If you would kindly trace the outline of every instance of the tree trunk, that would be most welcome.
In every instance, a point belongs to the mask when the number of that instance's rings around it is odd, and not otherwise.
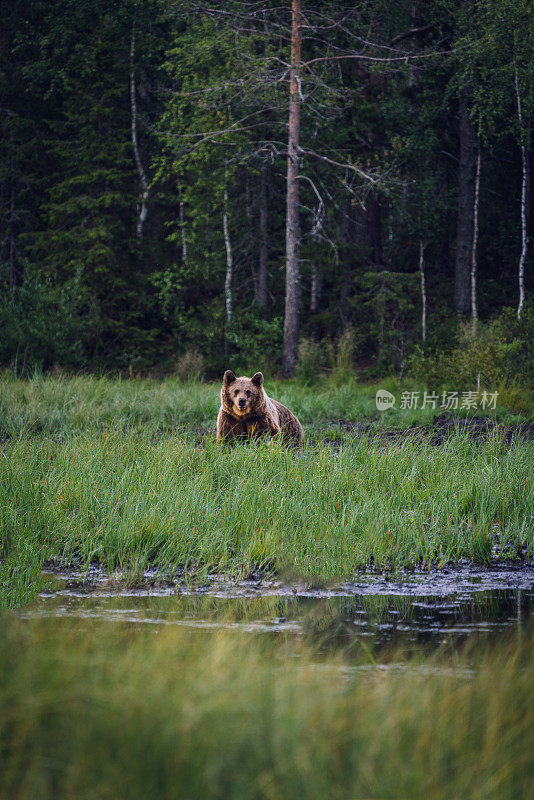
[[[409,69],[408,86],[410,89],[414,89],[418,86],[419,80],[419,68],[413,61],[409,61]],[[418,13],[417,2],[416,0],[412,3],[411,16],[411,23],[414,30],[417,26]],[[413,53],[417,47],[416,41],[413,37],[409,37],[410,49]]]
[[[15,229],[14,225],[15,215],[15,198],[14,183],[12,178],[11,182],[10,199],[10,220],[9,224],[10,230],[9,253],[9,264],[10,284],[12,290],[16,283],[15,256]]]
[[[461,100],[459,110],[460,165],[459,172],[457,230],[456,239],[455,284],[454,303],[456,311],[464,315],[469,315],[472,309],[471,304],[470,280],[473,238],[475,195],[476,151],[477,145],[476,136],[470,121],[466,102]]]
[[[137,113],[136,90],[134,65],[135,51],[135,21],[132,26],[130,56],[130,94],[131,116],[131,138],[134,152],[134,156],[142,191],[141,194],[141,205],[138,214],[138,218],[136,228],[137,241],[141,241],[143,233],[143,228],[147,215],[147,206],[149,195],[149,186],[140,156],[137,134]]]
[[[179,181],[178,185],[179,191],[179,218],[181,241],[182,263],[184,267],[187,263],[187,254],[188,256],[187,247],[186,229],[185,210],[185,203],[184,203],[182,186]]]
[[[226,252],[226,259],[227,265],[225,283],[225,297],[226,319],[224,348],[226,357],[228,355],[228,334],[232,316],[232,290],[233,268],[233,258],[228,221],[228,195],[227,180],[225,175],[223,215],[223,229]]]
[[[367,200],[367,219],[369,243],[371,250],[371,257],[373,265],[383,265],[382,234],[382,225],[381,206],[376,196],[372,193]]]
[[[310,310],[313,314],[318,311],[322,290],[323,276],[314,263],[312,270],[311,291],[310,300]]]
[[[426,246],[422,239],[420,239],[419,246],[419,266],[421,285],[421,299],[422,303],[421,322],[421,327],[422,341],[425,342],[427,333],[427,323],[426,325],[427,311],[426,282],[424,260],[424,251]]]
[[[476,169],[475,191],[473,217],[473,231],[471,261],[471,313],[473,329],[476,330],[476,322],[478,318],[477,295],[477,256],[478,234],[479,202],[480,181],[481,167],[481,148],[479,142],[478,147]]]
[[[284,336],[282,359],[282,370],[285,377],[293,376],[297,361],[300,287],[299,260],[299,241],[300,237],[299,224],[299,148],[301,95],[300,87],[301,39],[301,0],[292,0],[291,66],[290,71],[290,91],[288,137],[286,231],[286,282]]]
[[[264,161],[261,168],[260,179],[259,214],[259,265],[256,288],[256,300],[261,309],[266,310],[268,303],[268,162]]]
[[[520,140],[522,171],[521,206],[521,220],[522,242],[521,252],[518,271],[519,293],[519,299],[517,311],[517,318],[520,319],[525,299],[525,264],[528,246],[527,212],[528,200],[529,178],[529,162],[527,146],[526,147],[521,101],[516,63],[514,60],[516,100],[517,101],[518,117],[520,125]]]

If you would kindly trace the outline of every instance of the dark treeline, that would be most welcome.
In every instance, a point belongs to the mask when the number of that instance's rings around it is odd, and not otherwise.
[[[371,0],[352,5],[320,0],[293,0],[286,3],[147,0],[11,0],[3,5],[0,76],[2,151],[0,169],[0,362],[19,370],[53,367],[144,370],[150,367],[172,368],[178,359],[211,375],[228,363],[254,364],[293,373],[299,343],[333,342],[349,330],[355,359],[379,372],[402,371],[411,359],[457,347],[461,323],[483,331],[485,322],[501,315],[500,331],[527,337],[529,266],[529,176],[530,126],[534,104],[534,12],[531,0]]]

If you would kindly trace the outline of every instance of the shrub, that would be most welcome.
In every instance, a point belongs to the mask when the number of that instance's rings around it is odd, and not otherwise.
[[[302,384],[307,385],[311,385],[317,382],[323,368],[324,354],[323,348],[321,344],[312,338],[308,337],[304,337],[300,339],[298,349],[298,359],[296,371],[296,375]]]
[[[0,363],[13,368],[20,374],[28,374],[37,369],[47,369],[56,364],[66,366],[79,365],[84,361],[83,328],[77,305],[77,279],[59,287],[28,274],[23,285],[0,290]]]
[[[266,374],[274,371],[279,359],[282,347],[283,333],[283,321],[281,317],[274,317],[270,320],[265,319],[259,314],[256,308],[244,310],[236,310],[228,335],[230,347],[229,357],[232,366],[246,374],[260,370]],[[224,358],[224,369],[231,365]]]
[[[204,365],[204,359],[201,353],[197,348],[189,347],[183,354],[176,357],[174,361],[174,373],[180,380],[188,382],[194,382],[202,380]]]
[[[332,358],[332,379],[336,385],[340,385],[346,382],[353,374],[353,358],[355,347],[355,333],[353,328],[349,326],[340,336],[335,345],[331,350]]]
[[[499,316],[486,323],[479,321],[475,330],[471,323],[461,322],[458,326],[456,346],[448,352],[444,348],[428,350],[417,347],[412,354],[409,365],[409,371],[412,377],[426,385],[435,387],[451,383],[460,388],[471,388],[479,384],[490,389],[506,388],[510,395],[512,388],[532,386],[534,379],[534,312],[527,308],[519,322],[513,309],[505,309]]]

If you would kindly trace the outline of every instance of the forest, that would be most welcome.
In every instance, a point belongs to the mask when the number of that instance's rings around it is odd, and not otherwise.
[[[531,280],[530,131],[534,107],[534,5],[528,0],[364,0],[356,4],[319,0],[292,0],[284,4],[246,0],[13,0],[4,7],[4,24],[0,39],[1,156],[0,169],[0,364],[23,376],[50,369],[213,377],[231,363],[286,376],[327,368],[348,348],[348,361],[373,376],[412,374],[424,378],[439,363],[441,381],[457,369],[457,354],[473,353],[478,374],[497,369],[496,380],[532,377],[534,320],[528,292]]]

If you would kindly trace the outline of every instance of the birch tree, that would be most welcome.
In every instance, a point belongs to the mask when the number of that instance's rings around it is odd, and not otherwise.
[[[477,279],[477,255],[479,222],[479,208],[480,188],[481,166],[481,147],[479,141],[477,151],[477,156],[475,186],[475,192],[473,208],[473,228],[471,258],[471,314],[473,330],[476,331],[476,322],[478,318]]]
[[[225,355],[228,356],[229,350],[229,332],[232,320],[233,306],[232,290],[233,270],[233,255],[228,223],[229,211],[228,188],[228,170],[226,167],[225,174],[223,209],[223,231],[226,254],[225,298]]]
[[[419,267],[421,291],[421,338],[424,344],[427,337],[427,307],[426,282],[424,258],[425,244],[421,238],[419,241]]]
[[[477,123],[479,139],[496,142],[512,132],[519,146],[521,169],[521,183],[519,203],[520,231],[520,252],[518,264],[518,289],[517,316],[520,320],[525,301],[525,269],[528,253],[528,203],[529,181],[529,118],[534,107],[534,95],[532,75],[532,50],[534,46],[534,6],[527,0],[479,0],[468,34],[458,42],[461,48],[469,44],[462,66],[464,84],[467,80],[473,89],[472,117]]]
[[[521,251],[518,270],[519,296],[517,311],[517,318],[520,319],[524,304],[525,298],[525,263],[527,255],[528,243],[527,213],[528,203],[528,190],[530,181],[528,148],[529,138],[529,131],[525,126],[522,109],[521,94],[518,77],[517,64],[514,57],[514,80],[518,119],[519,125],[519,132],[518,136],[521,153],[522,178],[521,187]]]
[[[137,124],[138,119],[136,89],[135,70],[135,19],[133,20],[131,33],[130,56],[130,97],[131,119],[131,138],[134,154],[135,162],[138,174],[141,188],[141,197],[138,212],[138,218],[136,226],[137,239],[141,242],[143,234],[143,228],[148,212],[148,201],[150,192],[150,188],[142,162],[138,143]]]

